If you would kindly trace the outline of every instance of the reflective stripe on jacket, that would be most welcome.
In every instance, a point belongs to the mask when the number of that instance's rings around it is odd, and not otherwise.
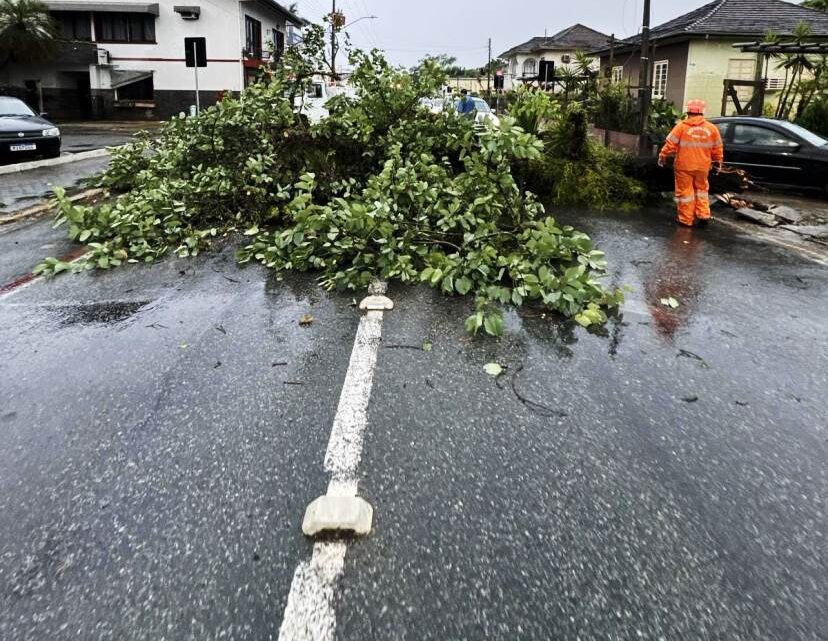
[[[723,162],[723,142],[718,128],[703,117],[698,115],[689,117],[676,125],[668,136],[665,144],[660,153],[660,158],[664,159],[669,156],[676,155],[675,169],[683,171],[709,171],[713,162],[719,163]]]

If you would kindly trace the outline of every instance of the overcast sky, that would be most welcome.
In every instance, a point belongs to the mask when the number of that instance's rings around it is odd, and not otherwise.
[[[378,19],[361,21],[348,29],[354,44],[361,48],[383,48],[392,62],[409,66],[427,54],[446,53],[455,56],[460,64],[471,67],[485,64],[487,53],[487,39],[491,37],[494,56],[534,36],[543,36],[545,29],[551,34],[579,22],[596,30],[621,37],[633,35],[640,29],[644,0],[337,0],[337,8],[345,12],[348,23],[367,15],[377,15]],[[653,0],[653,25],[672,19],[704,4],[710,0]],[[331,11],[331,0],[298,0],[301,15],[316,22]]]

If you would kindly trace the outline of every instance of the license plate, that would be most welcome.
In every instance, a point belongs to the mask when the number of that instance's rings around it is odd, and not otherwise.
[[[19,151],[31,151],[36,150],[37,147],[35,143],[23,143],[25,144],[10,145],[10,151],[14,152]]]

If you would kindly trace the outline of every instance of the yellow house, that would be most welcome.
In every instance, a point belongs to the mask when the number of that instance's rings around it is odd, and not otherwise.
[[[828,14],[780,0],[716,0],[651,30],[651,83],[653,98],[664,98],[682,110],[689,99],[700,98],[708,102],[708,115],[731,115],[736,110],[731,100],[726,103],[725,112],[721,114],[725,79],[742,80],[767,79],[768,102],[774,102],[784,82],[785,72],[772,60],[766,65],[761,60],[761,55],[741,52],[734,44],[749,41],[761,41],[770,30],[784,38],[791,35],[800,22],[809,23],[814,41],[828,40]],[[641,36],[637,36],[620,42],[613,50],[603,49],[594,54],[600,56],[602,75],[615,82],[637,87],[639,79]],[[749,99],[752,89],[739,89],[740,99]],[[757,63],[763,66],[757,75]]]

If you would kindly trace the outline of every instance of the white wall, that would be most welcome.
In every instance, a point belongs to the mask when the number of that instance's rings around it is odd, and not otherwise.
[[[98,43],[99,47],[108,50],[113,68],[154,72],[154,86],[156,90],[190,90],[194,84],[194,70],[185,66],[184,37],[206,37],[208,66],[198,70],[200,89],[204,91],[241,90],[243,86],[242,50],[244,46],[244,13],[262,21],[263,47],[267,45],[274,27],[285,30],[285,20],[283,15],[256,1],[214,0],[191,3],[200,6],[201,12],[198,20],[187,21],[173,11],[174,1],[168,0],[159,3],[161,13],[155,20],[156,44],[122,43]],[[106,74],[91,73],[92,88],[106,88],[105,84],[97,84],[97,78],[105,78]],[[101,0],[72,0],[72,4],[87,3]],[[61,0],[50,0],[50,6],[60,5]]]
[[[554,61],[556,69],[574,65],[576,51],[545,50],[526,54],[520,53],[508,58],[509,66],[504,74],[505,79],[504,84],[507,90],[513,89],[521,84],[518,79],[523,76],[523,64],[527,59],[532,58],[536,60],[536,69],[538,69],[541,60]],[[571,61],[569,65],[563,63],[562,57],[569,54]],[[596,61],[592,68],[597,70],[600,62]]]
[[[247,15],[262,22],[262,48],[270,51],[274,45],[272,31],[277,28],[284,33],[287,42],[286,24],[284,16],[272,11],[268,11],[259,3],[254,1],[242,0],[241,4],[240,34],[241,42],[243,48],[245,41],[245,25],[244,16]]]

